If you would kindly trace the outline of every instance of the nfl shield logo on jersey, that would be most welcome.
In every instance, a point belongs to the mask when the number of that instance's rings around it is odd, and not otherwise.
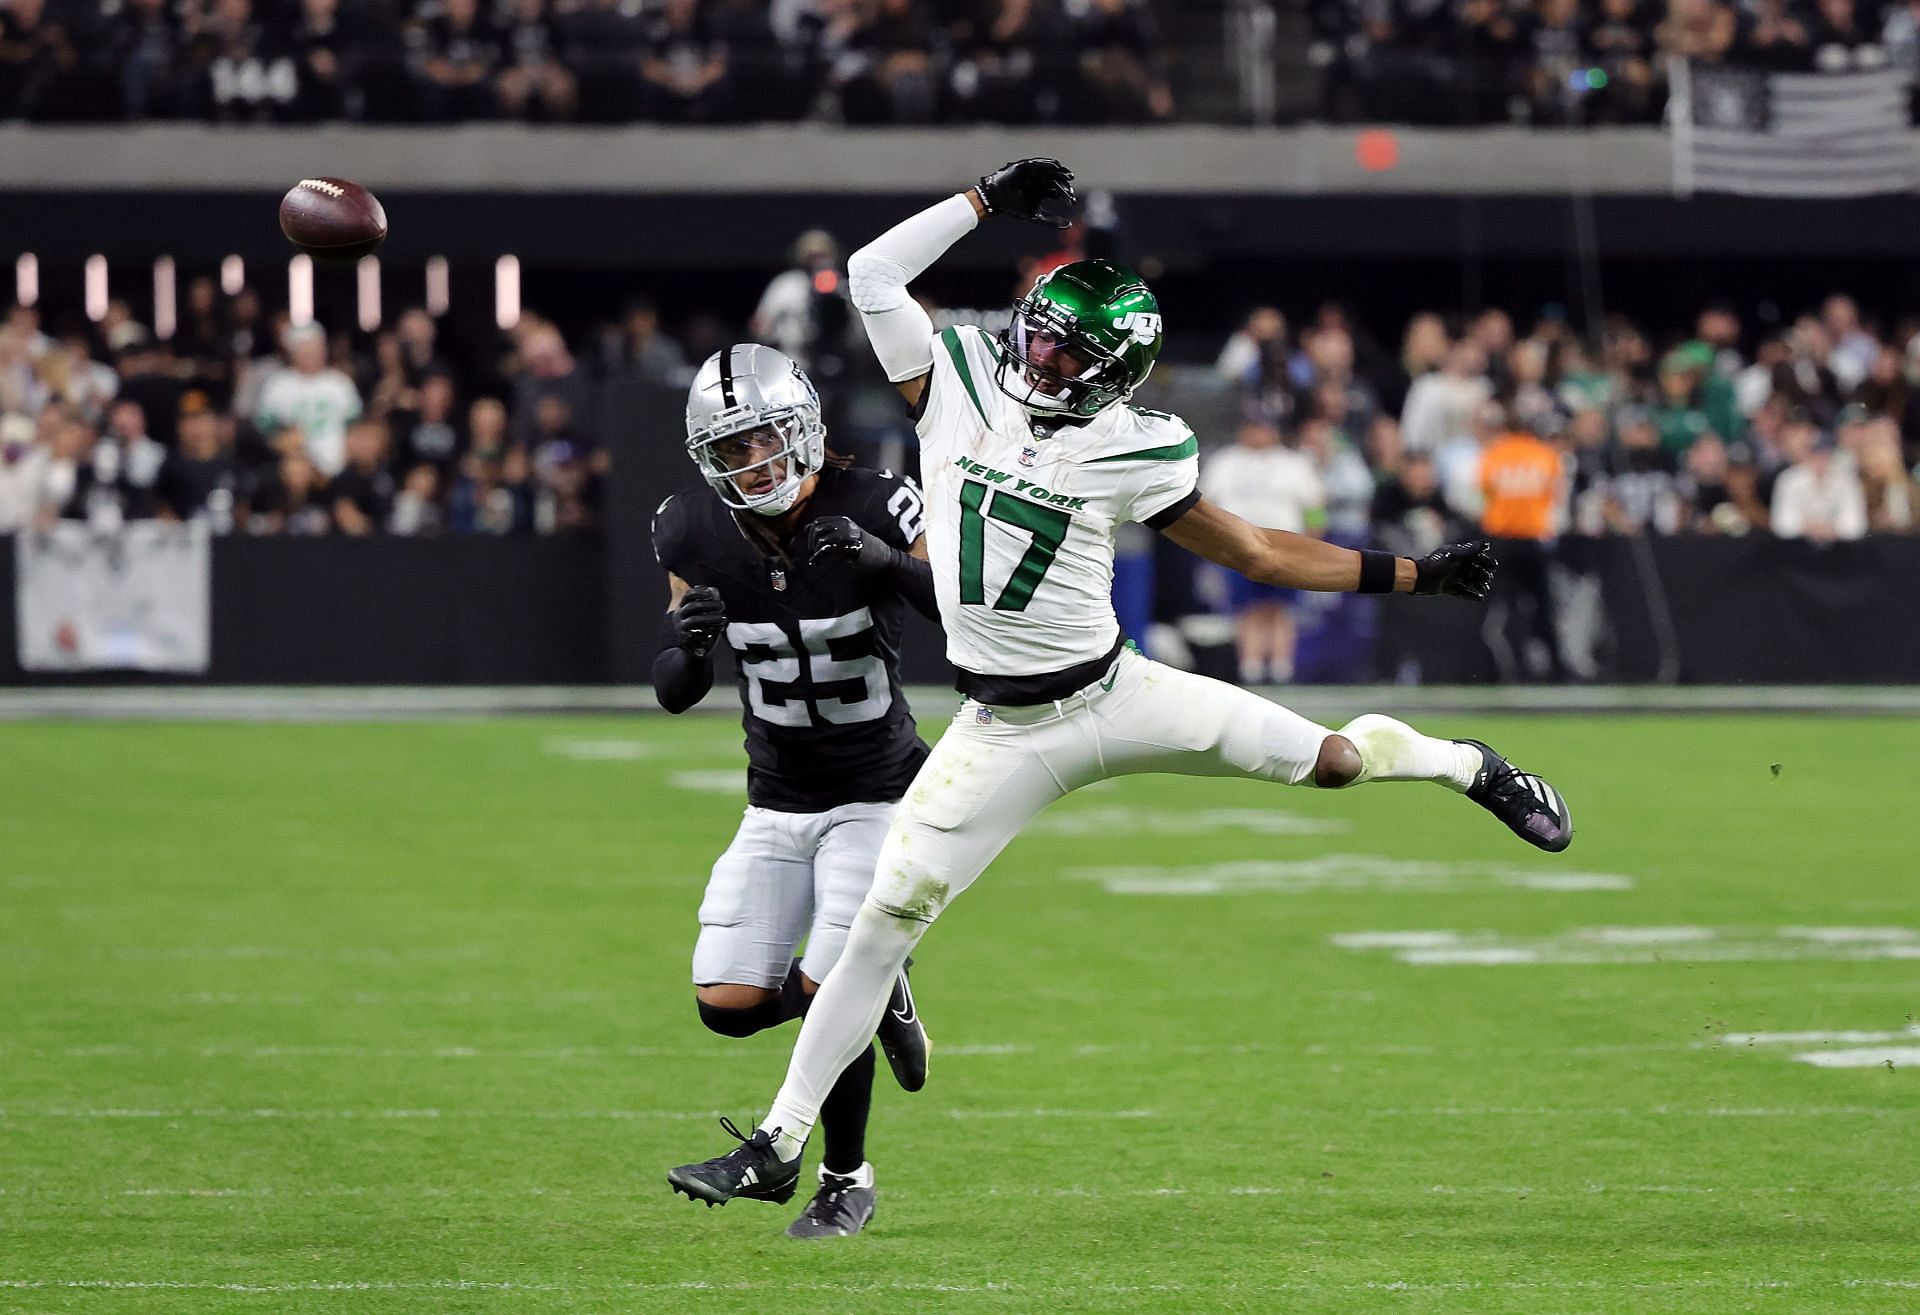
[[[993,710],[987,706],[978,706],[976,710],[976,722],[985,725],[993,723]]]
[[[1038,455],[1037,448],[1030,445],[1023,447],[1018,459],[1020,464],[1025,467],[1033,467],[1037,461]]]
[[[787,587],[787,575],[785,569],[778,567],[771,567],[769,571],[771,587],[777,591],[784,591]]]

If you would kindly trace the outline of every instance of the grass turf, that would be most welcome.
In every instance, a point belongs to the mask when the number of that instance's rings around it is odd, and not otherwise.
[[[1134,778],[1068,799],[960,900],[923,944],[916,981],[937,1045],[929,1089],[907,1098],[880,1076],[871,1146],[883,1197],[869,1236],[810,1246],[780,1236],[795,1207],[699,1209],[665,1191],[664,1168],[723,1148],[713,1112],[748,1121],[778,1085],[792,1030],[731,1043],[698,1028],[684,972],[703,875],[739,816],[737,725],[719,717],[306,726],[108,724],[8,726],[0,774],[0,1309],[51,1312],[1180,1311],[1912,1311],[1920,1301],[1913,1223],[1920,1200],[1920,1074],[1794,1062],[1822,1044],[1732,1040],[1745,1032],[1903,1031],[1920,1004],[1920,959],[1841,957],[1873,942],[1777,936],[1784,927],[1920,927],[1912,885],[1917,723],[1807,718],[1448,718],[1431,729],[1482,735],[1563,787],[1580,831],[1569,855],[1535,855],[1474,808],[1430,786],[1392,785],[1334,795],[1204,779]],[[1424,930],[1541,938],[1584,927],[1736,927],[1775,958],[1711,958],[1729,943],[1605,936],[1545,943],[1623,961],[1424,965],[1330,939],[1357,932]],[[1535,889],[1541,874],[1595,873],[1597,889]]]

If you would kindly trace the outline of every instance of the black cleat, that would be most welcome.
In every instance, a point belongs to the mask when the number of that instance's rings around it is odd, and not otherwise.
[[[799,1239],[813,1239],[851,1236],[860,1232],[873,1216],[876,1197],[871,1167],[863,1165],[859,1174],[854,1176],[836,1175],[821,1169],[819,1188],[802,1213],[786,1230],[787,1236]]]
[[[1541,777],[1518,770],[1484,742],[1469,740],[1458,741],[1480,751],[1483,763],[1466,796],[1492,813],[1522,839],[1548,852],[1561,852],[1569,846],[1573,833],[1569,810],[1559,792]]]
[[[722,1205],[735,1198],[765,1200],[782,1204],[794,1197],[802,1156],[783,1162],[774,1151],[772,1135],[759,1129],[750,1137],[742,1135],[730,1119],[721,1118],[722,1127],[742,1143],[724,1156],[671,1169],[666,1177],[672,1189],[709,1206]]]
[[[910,960],[898,975],[877,1031],[877,1037],[898,1084],[907,1092],[916,1092],[923,1088],[927,1079],[931,1042],[919,1017],[912,993],[907,969],[911,967]]]

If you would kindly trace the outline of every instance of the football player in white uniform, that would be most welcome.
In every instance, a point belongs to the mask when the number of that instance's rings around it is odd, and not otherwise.
[[[1332,789],[1383,779],[1431,781],[1468,796],[1532,845],[1556,853],[1571,843],[1570,813],[1556,789],[1478,742],[1432,739],[1391,718],[1370,713],[1333,732],[1255,694],[1146,659],[1121,636],[1110,600],[1116,526],[1136,520],[1250,579],[1297,589],[1485,597],[1496,565],[1485,542],[1449,545],[1418,561],[1251,526],[1199,497],[1196,438],[1179,418],[1126,405],[1159,354],[1163,321],[1151,290],[1132,273],[1100,259],[1066,264],[1035,285],[998,339],[972,326],[937,332],[906,286],[986,216],[1002,214],[1062,226],[1074,201],[1071,174],[1055,160],[1019,160],[901,223],[854,255],[849,264],[851,295],[882,365],[913,408],[921,440],[928,545],[941,617],[966,701],[908,790],[881,851],[877,873],[839,959],[805,1018],[785,1083],[755,1134],[723,1156],[669,1171],[673,1187],[708,1202],[772,1195],[794,1181],[822,1100],[843,1068],[868,1046],[902,964],[926,928],[1038,812],[1076,788],[1119,774],[1235,775]]]

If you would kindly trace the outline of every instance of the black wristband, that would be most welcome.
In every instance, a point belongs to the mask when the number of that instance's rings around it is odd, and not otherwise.
[[[1394,554],[1382,551],[1360,550],[1361,560],[1357,592],[1363,594],[1378,594],[1394,592],[1396,580],[1398,557]]]

